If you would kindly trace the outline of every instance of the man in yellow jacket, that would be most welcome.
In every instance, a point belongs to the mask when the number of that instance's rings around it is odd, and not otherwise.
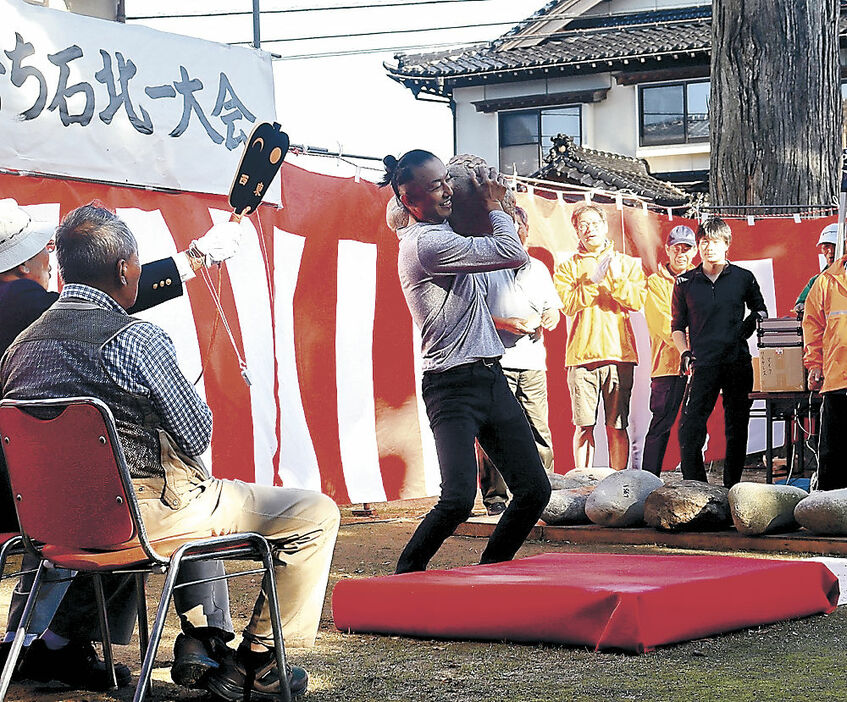
[[[676,277],[692,268],[692,261],[697,252],[695,234],[690,227],[679,225],[670,230],[665,246],[668,262],[660,265],[657,272],[647,277],[647,293],[644,310],[651,342],[652,361],[650,407],[652,418],[645,440],[642,461],[642,469],[660,475],[671,430],[678,414],[685,390],[687,377],[679,374],[680,356],[671,336],[671,300]]]
[[[557,268],[554,281],[563,305],[563,314],[573,318],[566,353],[567,376],[575,428],[573,447],[575,467],[590,467],[593,463],[595,445],[594,430],[601,395],[604,405],[611,468],[618,470],[626,468],[629,456],[628,417],[634,370],[638,357],[630,313],[643,308],[646,292],[644,274],[639,260],[616,251],[607,237],[608,229],[605,211],[596,205],[583,205],[574,209],[571,220],[579,239],[579,250]]]
[[[820,437],[818,463],[818,488],[824,490],[847,488],[847,470],[843,464],[847,451],[847,433],[844,429],[847,418],[847,274],[845,270],[847,259],[845,255],[822,272],[811,288],[806,300],[803,320],[804,364],[809,372],[808,380],[810,389],[820,389],[823,397],[820,418]]]

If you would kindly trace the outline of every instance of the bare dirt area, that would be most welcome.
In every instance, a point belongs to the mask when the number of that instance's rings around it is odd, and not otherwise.
[[[796,620],[667,647],[642,655],[598,653],[582,648],[488,642],[425,640],[388,636],[342,634],[333,627],[330,606],[331,591],[338,579],[390,574],[403,546],[433,501],[419,500],[377,506],[377,520],[358,519],[345,507],[317,644],[312,650],[289,649],[290,660],[309,669],[311,681],[307,700],[314,702],[344,701],[389,702],[424,699],[450,701],[514,700],[523,702],[649,700],[780,700],[797,698],[825,701],[847,699],[847,612]],[[55,686],[14,683],[7,698],[14,701],[63,702],[67,700],[99,702],[132,700],[132,688],[106,693],[88,693]],[[172,616],[160,648],[150,700],[158,702],[182,700],[211,700],[205,693],[181,689],[170,682],[168,669],[178,626]],[[451,568],[476,562],[485,544],[483,539],[451,537],[433,559],[432,568]],[[669,552],[655,547],[578,546],[565,543],[528,542],[518,556],[549,552],[590,551],[642,553]],[[233,619],[245,621],[259,584],[248,578],[232,581]],[[116,647],[116,657],[137,673],[139,666],[137,646]],[[161,580],[154,578],[149,585],[149,606],[154,607]],[[4,581],[0,594],[0,608],[5,612],[12,583]],[[480,610],[479,617],[498,617],[497,612]]]

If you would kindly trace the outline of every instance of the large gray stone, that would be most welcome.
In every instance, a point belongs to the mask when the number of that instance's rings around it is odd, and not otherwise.
[[[585,486],[576,488],[553,490],[549,501],[540,518],[548,525],[557,525],[587,523],[589,521],[585,513],[585,504],[588,497],[594,490],[594,486]]]
[[[737,531],[745,535],[759,535],[796,528],[794,512],[798,503],[809,495],[806,491],[796,486],[741,482],[729,489],[729,502],[733,522]]]
[[[839,535],[847,535],[847,488],[834,490],[814,492],[797,504],[794,511],[794,518],[802,526],[816,534]]]
[[[591,521],[602,526],[615,527],[623,527],[636,525],[642,523],[644,514],[644,502],[649,494],[663,485],[663,481],[651,473],[640,470],[624,470],[608,476],[599,483],[587,500],[585,508],[586,514]]]
[[[617,473],[614,469],[606,467],[592,467],[586,468],[574,469],[563,475],[557,474],[551,478],[551,486],[554,490],[575,488],[586,486],[595,486],[602,480],[612,474]]]
[[[647,525],[657,529],[671,531],[713,531],[727,528],[731,522],[727,488],[710,485],[704,482],[693,480],[683,480],[676,483],[662,486],[650,493],[645,502],[644,511],[644,520]]]

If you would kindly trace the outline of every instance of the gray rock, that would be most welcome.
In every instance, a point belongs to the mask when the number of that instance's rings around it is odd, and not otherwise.
[[[697,480],[683,480],[676,483],[662,486],[650,493],[645,502],[644,509],[644,520],[647,525],[657,529],[671,531],[713,531],[727,528],[731,522],[727,488],[711,485]]]
[[[623,527],[637,525],[643,521],[645,500],[650,493],[663,485],[663,481],[651,473],[640,470],[623,470],[608,476],[599,483],[586,501],[585,511],[589,519],[596,524],[609,527]]]
[[[747,535],[758,535],[787,530],[796,527],[794,512],[799,502],[808,496],[807,492],[795,486],[743,482],[735,485],[729,491],[729,502],[733,522],[738,532]]]
[[[551,486],[555,489],[566,489],[587,486],[595,486],[601,481],[607,477],[617,472],[614,469],[606,467],[593,467],[589,468],[574,469],[563,475],[559,475],[555,485],[551,478]]]
[[[794,511],[794,518],[802,526],[816,534],[837,535],[847,535],[847,488],[834,490],[814,492],[797,504]]]
[[[549,501],[540,518],[548,525],[557,525],[587,523],[589,521],[585,513],[585,502],[594,489],[593,485],[574,488],[553,490]]]

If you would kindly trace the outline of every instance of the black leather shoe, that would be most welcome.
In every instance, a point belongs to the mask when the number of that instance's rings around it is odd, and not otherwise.
[[[218,669],[223,661],[234,656],[236,652],[227,646],[223,638],[216,635],[200,638],[181,633],[177,638],[174,647],[174,662],[171,669],[171,679],[177,684],[185,687],[199,689],[206,689],[206,681],[210,673]]]
[[[41,639],[36,639],[27,650],[19,667],[21,677],[41,682],[58,681],[75,688],[97,691],[107,690],[112,686],[106,663],[98,657],[91,642],[71,641],[61,649],[50,650]],[[115,672],[118,688],[129,685],[131,678],[130,670],[126,665],[115,663]]]
[[[12,642],[0,642],[0,673],[5,667],[5,665],[12,646]],[[19,656],[15,671],[13,673],[12,680],[21,680],[20,669],[21,661],[27,649],[23,648]]]
[[[255,654],[240,648],[235,656],[222,664],[219,670],[209,676],[207,686],[208,690],[228,702],[238,702],[244,699],[249,699],[253,702],[276,702],[279,698],[280,678],[273,651],[263,654]],[[286,679],[292,698],[298,698],[306,693],[308,685],[308,672],[299,666],[288,665]]]

